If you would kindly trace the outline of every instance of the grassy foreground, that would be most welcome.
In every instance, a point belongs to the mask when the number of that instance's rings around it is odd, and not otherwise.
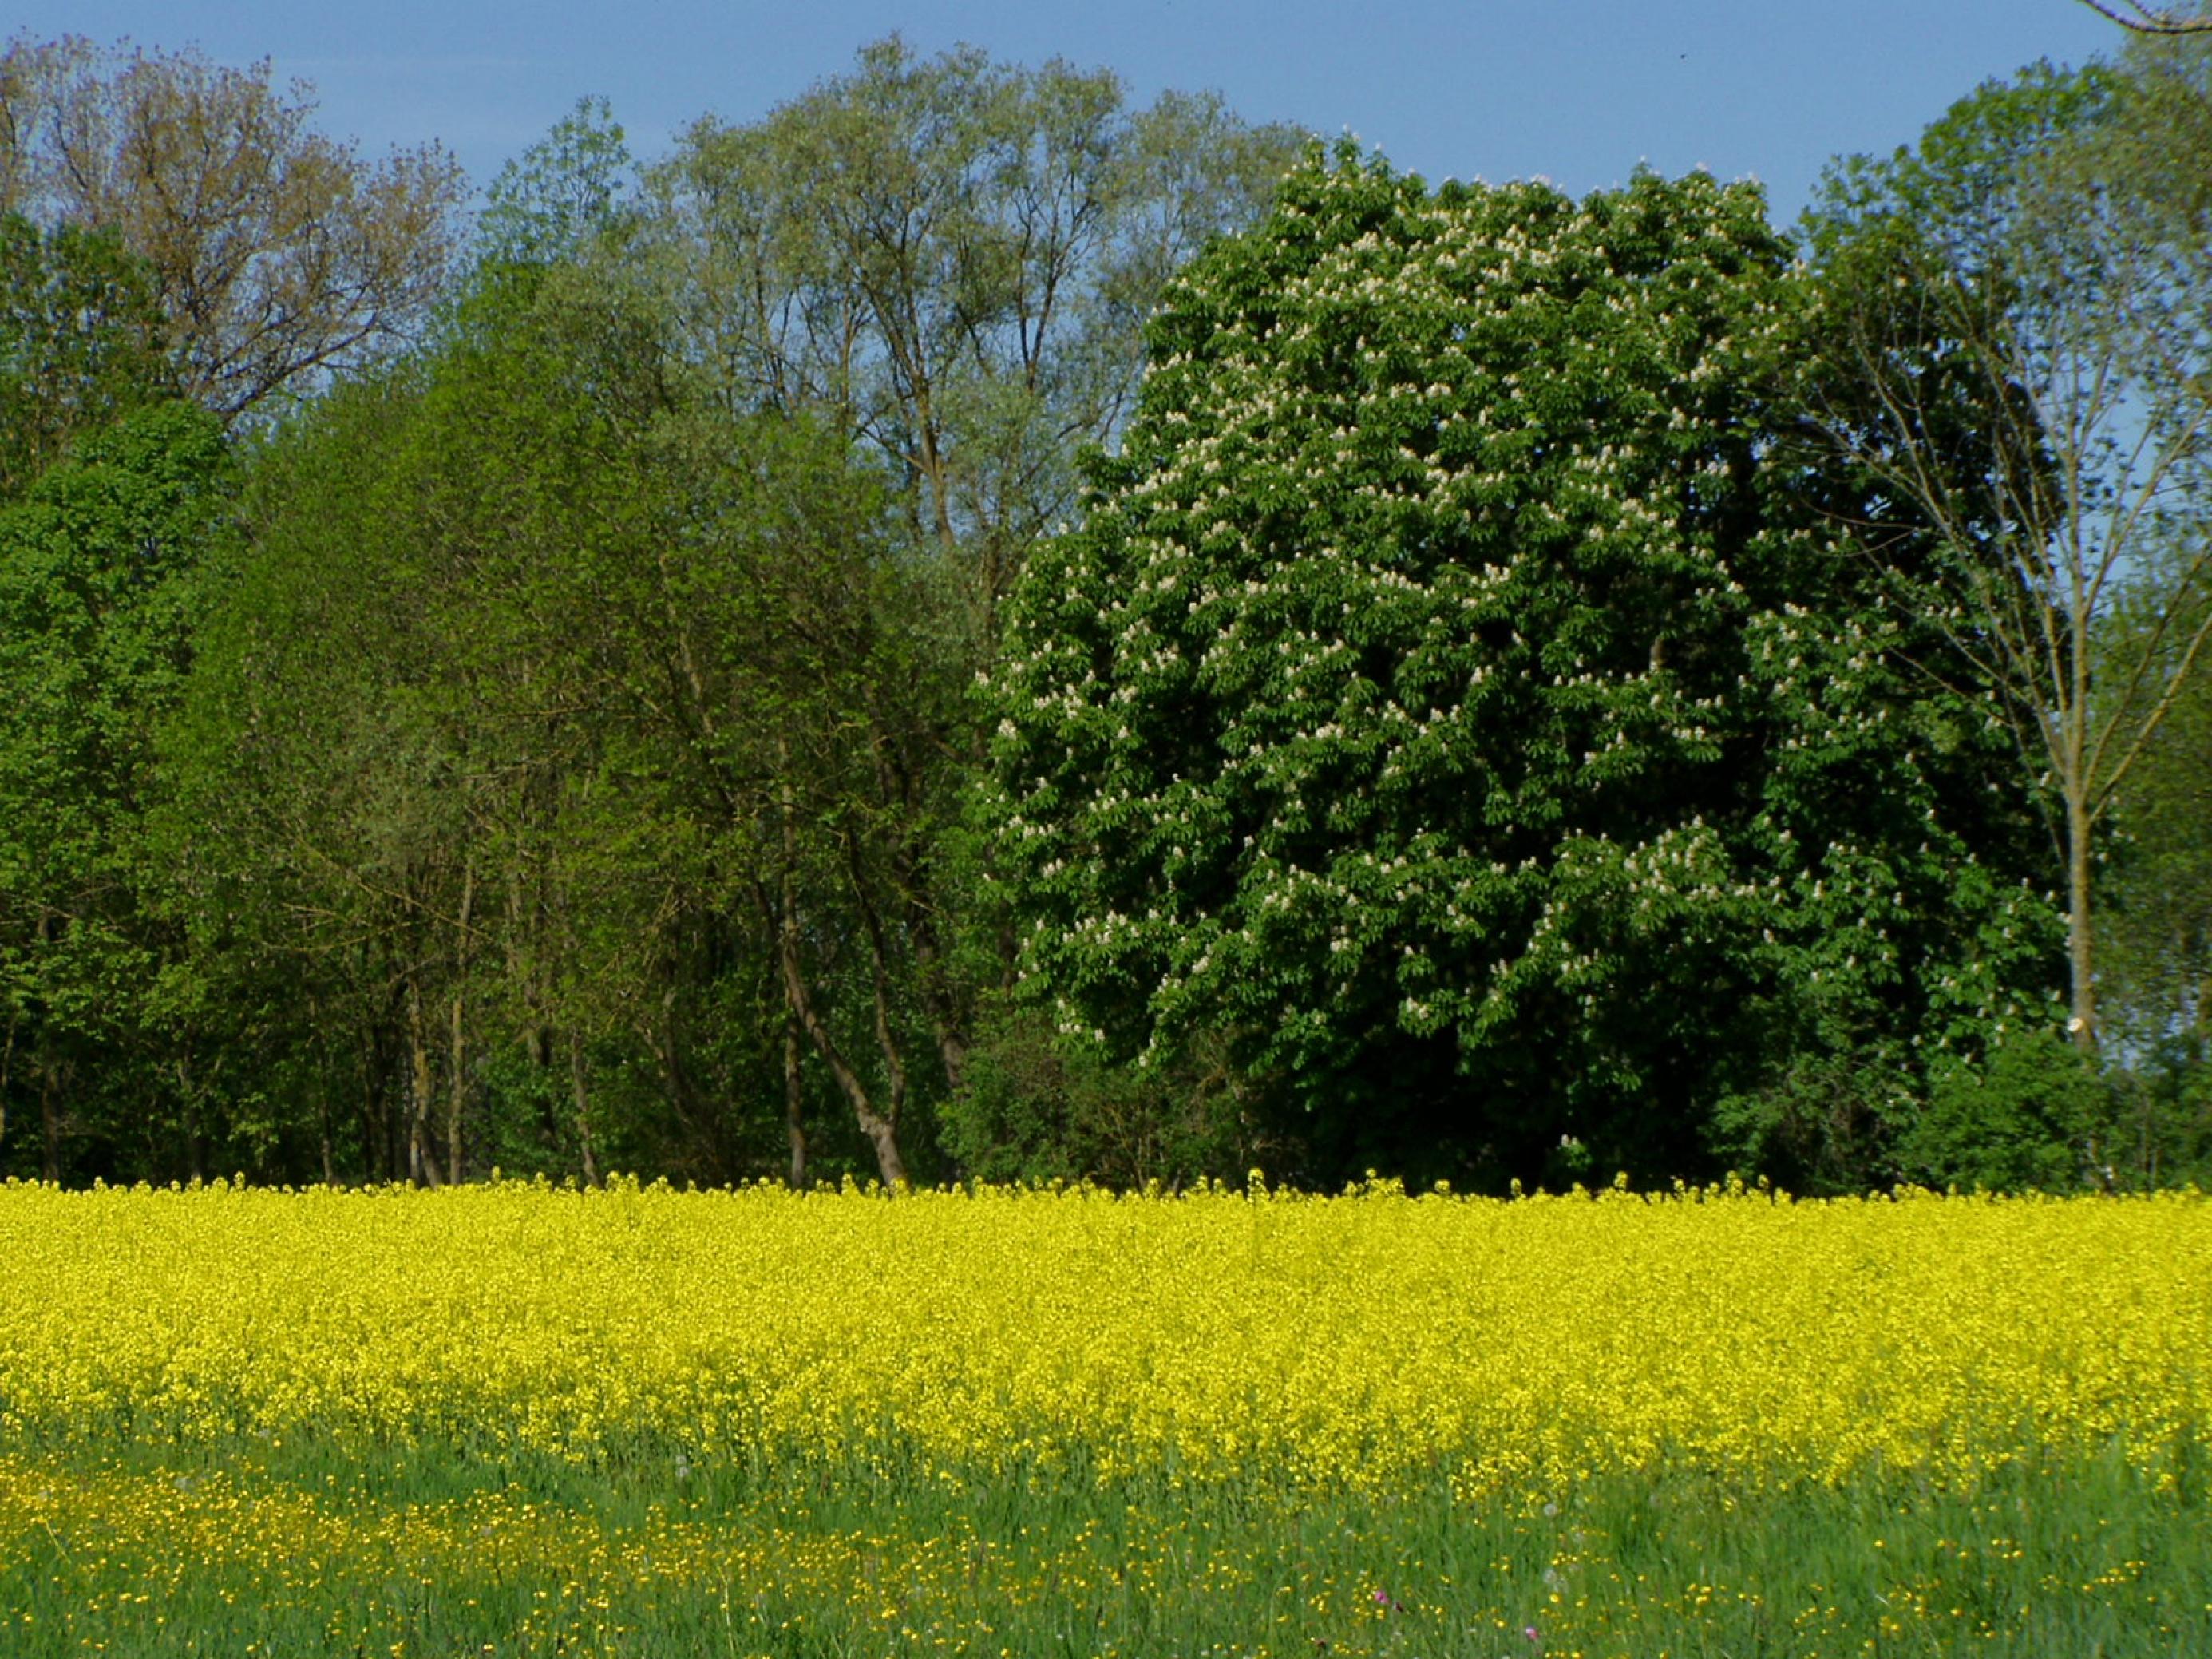
[[[1376,1190],[1326,1200],[1273,1194],[695,1194],[624,1187],[585,1194],[513,1184],[437,1194],[0,1190],[0,1644],[14,1653],[995,1655],[2191,1654],[2212,1651],[2212,1203],[2202,1199],[1789,1202],[1755,1194],[1607,1194],[1504,1204]]]

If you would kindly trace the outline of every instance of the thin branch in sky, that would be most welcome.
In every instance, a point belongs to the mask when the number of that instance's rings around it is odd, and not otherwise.
[[[2124,28],[2144,34],[2174,35],[2212,32],[2212,13],[2187,18],[2131,0],[2080,0],[2085,5]]]

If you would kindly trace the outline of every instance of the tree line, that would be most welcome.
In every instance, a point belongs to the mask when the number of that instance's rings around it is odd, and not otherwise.
[[[1756,1170],[1803,1189],[1911,1180],[2117,1186],[2189,1178],[2210,1153],[2207,440],[2212,413],[2212,107],[2204,41],[2181,34],[1978,90],[1894,158],[1839,161],[1802,224],[1778,229],[1755,187],[1648,175],[1577,202],[1543,185],[1439,186],[1183,94],[1133,108],[1113,75],[884,43],[757,122],[699,121],[641,160],[605,103],[586,99],[464,210],[466,180],[434,146],[372,161],[315,132],[307,91],[200,58],[17,40],[0,59],[0,1170],[49,1179],[475,1180],[499,1171],[729,1181],[1273,1176],[1328,1185],[1370,1170],[1475,1186]]]

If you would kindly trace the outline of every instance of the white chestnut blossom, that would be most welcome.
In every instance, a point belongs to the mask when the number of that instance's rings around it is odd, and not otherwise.
[[[2043,912],[2010,882],[2010,772],[1984,722],[1899,666],[1895,628],[1858,586],[1854,553],[1768,473],[1759,396],[1771,301],[1790,270],[1756,187],[1650,176],[1578,204],[1538,183],[1443,191],[1345,153],[1288,179],[1274,217],[1188,272],[1152,325],[1152,363],[1121,455],[1099,462],[1085,522],[1028,564],[995,684],[1001,845],[1024,927],[1022,969],[1112,1050],[1142,1060],[1200,1029],[1230,1034],[1251,1073],[1314,1115],[1340,1114],[1380,1080],[1470,1149],[1571,1132],[1591,1145],[1686,1159],[1715,1100],[1789,1060],[1788,1046],[1913,1041],[2016,988]]]

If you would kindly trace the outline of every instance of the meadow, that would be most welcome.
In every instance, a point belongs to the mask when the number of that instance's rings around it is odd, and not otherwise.
[[[2212,1202],[2194,1193],[2128,1199],[1895,1196],[1811,1203],[1743,1188],[1478,1200],[1379,1184],[1334,1198],[1268,1191],[699,1192],[618,1182],[585,1192],[508,1182],[443,1191],[0,1188],[0,1651],[13,1654],[1314,1655],[2191,1654],[2212,1640]]]

